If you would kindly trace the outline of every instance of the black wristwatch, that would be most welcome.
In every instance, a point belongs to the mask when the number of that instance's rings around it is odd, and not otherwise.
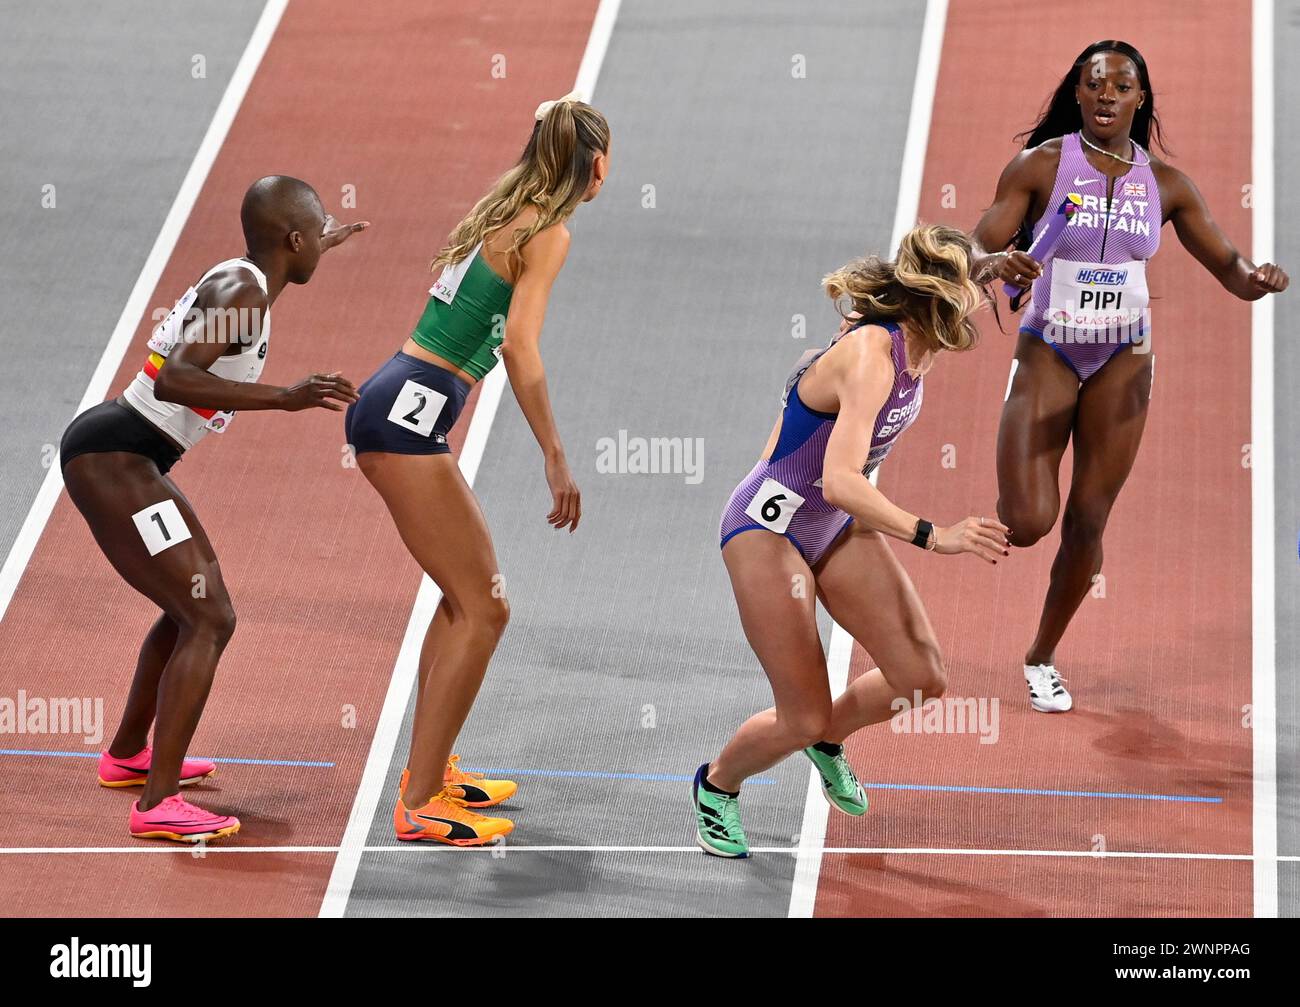
[[[911,543],[924,549],[929,549],[929,542],[930,538],[933,533],[933,527],[932,523],[922,518],[918,518],[914,537]]]

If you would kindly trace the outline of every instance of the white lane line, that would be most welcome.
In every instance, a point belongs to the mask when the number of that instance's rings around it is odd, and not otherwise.
[[[279,22],[288,0],[268,0],[192,161],[76,411],[77,414],[103,401],[169,259]],[[0,571],[0,621],[4,616],[63,488],[60,468],[56,459],[51,465]]]
[[[1254,860],[1254,916],[1272,918],[1278,916],[1277,859],[1277,808],[1275,579],[1274,430],[1274,298],[1267,296],[1252,302],[1251,368],[1252,614],[1252,721],[1253,765],[1252,828]],[[1254,0],[1252,16],[1252,257],[1257,264],[1272,261],[1274,250],[1274,121],[1273,0]]]
[[[821,790],[820,776],[815,767],[810,767],[801,828],[799,832],[795,868],[787,916],[791,918],[808,918],[813,915],[830,806]],[[831,695],[837,698],[846,690],[854,640],[848,633],[832,621],[831,639],[828,647],[827,664]]]
[[[363,853],[371,849],[365,846],[417,676],[419,653],[424,634],[441,598],[441,590],[424,575],[404,636],[357,792],[319,913],[321,918],[338,918],[344,915]],[[473,485],[506,380],[504,367],[495,367],[483,380],[458,463],[468,484]],[[573,89],[590,101],[618,12],[620,0],[600,0]]]
[[[901,168],[895,218],[890,246],[891,253],[897,249],[903,237],[916,223],[947,11],[947,0],[927,0]],[[799,834],[799,853],[787,916],[793,918],[812,917],[829,808],[821,792],[819,776],[815,768],[810,768],[802,825]],[[828,670],[832,694],[837,697],[846,689],[853,641],[844,629],[832,621],[831,637],[828,649]],[[878,476],[878,468],[870,477],[874,486]]]
[[[944,848],[823,847],[817,852],[821,855],[1024,857],[1044,858],[1221,861],[1245,862],[1257,859],[1250,854],[1144,851],[1045,850]],[[328,854],[340,852],[341,846],[242,846],[212,845],[193,847],[177,844],[153,846],[103,847],[24,847],[0,848],[0,855],[61,855],[180,854],[199,858],[212,854]],[[512,845],[461,847],[430,843],[409,842],[386,845],[364,845],[358,848],[365,853],[415,852],[428,853],[495,853],[498,857],[517,853],[684,853],[705,857],[697,845],[671,846],[566,845]],[[753,853],[797,855],[801,847],[795,846],[752,847]],[[1281,856],[1276,859],[1285,862],[1300,862],[1300,856]]]
[[[576,78],[574,89],[584,100],[590,101],[594,94],[595,88],[620,7],[621,0],[601,0],[596,13]]]

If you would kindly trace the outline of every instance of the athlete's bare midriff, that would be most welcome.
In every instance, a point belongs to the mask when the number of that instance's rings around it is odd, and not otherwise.
[[[476,384],[478,379],[452,364],[444,358],[422,347],[413,339],[408,337],[402,348],[402,352],[408,355],[435,365],[458,377],[472,387]]]

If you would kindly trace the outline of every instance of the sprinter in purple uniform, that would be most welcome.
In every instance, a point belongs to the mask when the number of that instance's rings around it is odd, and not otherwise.
[[[972,233],[980,278],[993,275],[1030,291],[1003,410],[997,445],[998,511],[1014,546],[1031,547],[1051,530],[1061,509],[1057,471],[1067,443],[1074,437],[1074,470],[1057,553],[1036,637],[1023,659],[1032,709],[1042,712],[1068,712],[1073,702],[1055,666],[1055,649],[1102,564],[1102,536],[1112,507],[1131,469],[1144,429],[1153,371],[1145,264],[1157,251],[1162,224],[1171,221],[1182,244],[1232,294],[1247,301],[1286,289],[1289,277],[1276,264],[1254,265],[1221,232],[1189,177],[1147,153],[1148,140],[1161,141],[1148,69],[1140,53],[1125,41],[1105,40],[1086,47],[1062,80],[1048,108],[998,182],[995,200]],[[1024,252],[1067,196],[1078,206],[1045,265]]]
[[[977,333],[969,317],[984,301],[971,276],[971,244],[965,233],[943,226],[922,226],[905,235],[893,263],[873,257],[853,262],[825,278],[825,290],[839,304],[850,302],[846,323],[827,348],[805,354],[787,382],[783,410],[758,464],[734,491],[722,515],[720,538],[745,633],[771,683],[776,706],[747,719],[715,760],[698,768],[693,785],[698,844],[708,853],[726,857],[747,857],[749,849],[739,817],[738,794],[742,781],[802,749],[820,770],[827,800],[848,814],[863,815],[867,799],[843,753],[843,741],[860,727],[889,720],[895,698],[942,695],[946,675],[932,628],[910,580],[884,539],[886,534],[939,554],[970,552],[992,563],[1007,553],[1006,530],[996,519],[971,517],[948,527],[937,527],[893,504],[867,479],[920,412],[924,375],[941,351],[970,349]],[[816,599],[879,663],[833,701],[816,621]]]

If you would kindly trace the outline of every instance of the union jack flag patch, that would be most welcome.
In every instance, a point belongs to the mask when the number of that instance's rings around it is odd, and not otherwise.
[[[1145,182],[1124,182],[1122,189],[1122,195],[1125,197],[1135,197],[1146,198],[1147,192]]]

